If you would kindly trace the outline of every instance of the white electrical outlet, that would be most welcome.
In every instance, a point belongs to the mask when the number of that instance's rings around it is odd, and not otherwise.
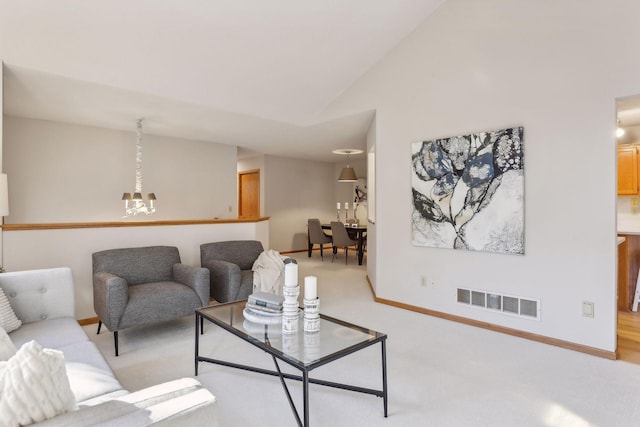
[[[582,306],[582,313],[584,317],[594,318],[594,304],[593,302],[583,301]]]
[[[433,279],[432,278],[429,282],[429,284],[431,288],[435,288],[436,286],[436,281]]]

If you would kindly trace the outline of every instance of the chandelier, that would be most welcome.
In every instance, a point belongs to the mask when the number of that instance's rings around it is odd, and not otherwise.
[[[134,216],[140,214],[152,215],[155,211],[154,202],[156,199],[155,193],[148,193],[146,197],[147,204],[142,196],[142,119],[137,119],[137,126],[136,151],[136,177],[135,190],[133,194],[129,193],[124,193],[121,199],[125,201],[125,213],[124,217]]]

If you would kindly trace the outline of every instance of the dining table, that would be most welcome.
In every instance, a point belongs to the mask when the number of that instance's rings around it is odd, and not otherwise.
[[[357,256],[359,265],[362,265],[364,253],[364,239],[367,229],[367,225],[355,225],[345,224],[345,228],[350,237],[355,237],[356,243],[357,241],[356,248]],[[330,224],[321,224],[322,229],[328,230],[332,229]]]

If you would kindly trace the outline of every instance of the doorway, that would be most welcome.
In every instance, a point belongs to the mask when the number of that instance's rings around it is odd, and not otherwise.
[[[638,173],[640,166],[640,96],[616,99],[617,137],[617,176],[618,174],[616,221],[618,235],[624,237],[625,241],[618,244],[618,305],[617,328],[617,353],[618,359],[633,363],[640,364],[640,312],[631,311],[640,265],[640,210],[638,203],[640,196],[640,177]]]
[[[238,172],[238,187],[239,191],[238,196],[238,218],[256,218],[260,216],[260,169]]]

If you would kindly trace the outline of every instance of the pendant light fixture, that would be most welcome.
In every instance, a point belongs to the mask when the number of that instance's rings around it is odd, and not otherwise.
[[[347,163],[346,167],[342,168],[340,175],[337,182],[357,182],[358,179],[356,174],[354,168],[350,166],[349,159],[350,154],[359,154],[363,152],[362,150],[354,149],[340,149],[338,150],[334,150],[333,153],[343,155],[347,155]]]
[[[137,126],[136,151],[136,177],[135,190],[132,197],[131,193],[124,193],[121,199],[125,201],[125,217],[134,216],[140,214],[152,215],[155,211],[154,201],[157,199],[154,193],[148,193],[146,197],[148,204],[148,206],[142,196],[142,119],[137,119]]]
[[[620,117],[617,117],[616,137],[619,138],[625,135],[625,131],[621,126],[621,122],[619,118]]]

